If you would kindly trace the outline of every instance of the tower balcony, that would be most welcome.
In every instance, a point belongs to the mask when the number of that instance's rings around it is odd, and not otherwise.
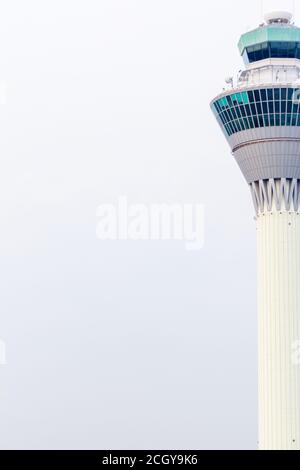
[[[224,93],[211,102],[211,106],[231,148],[232,152],[248,183],[271,178],[295,178],[300,179],[300,88],[285,86],[258,86]]]

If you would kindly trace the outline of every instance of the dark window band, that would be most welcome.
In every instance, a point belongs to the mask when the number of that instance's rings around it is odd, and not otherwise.
[[[281,126],[300,126],[300,89],[288,88],[270,88],[264,89],[245,91],[228,95],[221,98],[214,102],[212,107],[227,135],[230,136],[235,133],[255,128]]]
[[[247,63],[251,63],[262,60],[270,58],[293,58],[300,59],[300,43],[294,42],[279,42],[273,41],[259,44],[246,48],[244,52],[244,58]]]

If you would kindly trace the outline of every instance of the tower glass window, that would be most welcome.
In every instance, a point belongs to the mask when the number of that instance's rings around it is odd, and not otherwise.
[[[251,63],[262,60],[270,58],[293,58],[300,59],[300,43],[287,41],[271,41],[267,42],[253,45],[246,48],[243,54],[244,59],[247,63]]]
[[[264,88],[235,93],[221,98],[215,101],[212,106],[215,114],[219,117],[226,134],[230,136],[235,133],[254,128],[280,126],[300,126],[300,115],[299,111],[300,95],[300,89],[290,88]]]

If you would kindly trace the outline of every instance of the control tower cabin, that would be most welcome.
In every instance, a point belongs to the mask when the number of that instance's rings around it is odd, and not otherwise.
[[[265,23],[254,30],[243,34],[239,42],[239,50],[245,64],[245,70],[241,72],[236,83],[227,79],[228,89],[212,100],[211,107],[250,189],[255,207],[257,228],[259,360],[258,368],[259,396],[259,448],[266,450],[300,450],[300,444],[300,29],[292,23],[292,14],[285,12],[275,12],[265,16]]]

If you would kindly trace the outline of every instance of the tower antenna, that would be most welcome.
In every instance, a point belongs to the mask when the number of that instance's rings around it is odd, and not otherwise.
[[[296,2],[297,1],[293,0],[293,16],[295,19],[296,9]]]

